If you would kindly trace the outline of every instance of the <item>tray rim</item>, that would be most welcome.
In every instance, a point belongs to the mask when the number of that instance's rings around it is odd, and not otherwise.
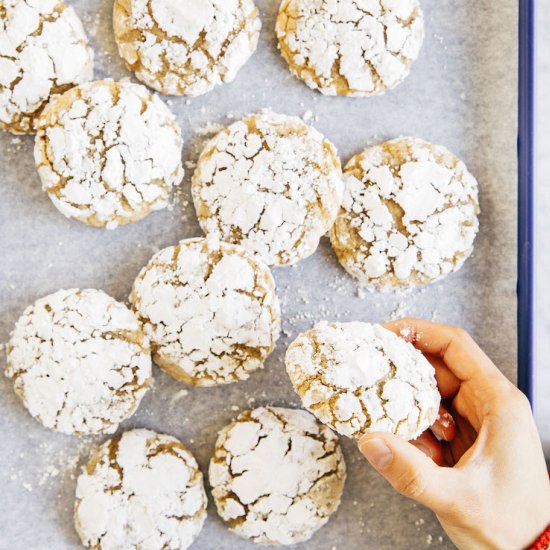
[[[534,402],[534,318],[533,314],[534,294],[534,189],[535,163],[534,159],[535,143],[535,45],[536,41],[535,24],[536,0],[519,0],[518,97],[518,138],[517,142],[518,160],[518,266],[517,289],[518,373],[517,383],[520,390],[526,395],[533,406]]]

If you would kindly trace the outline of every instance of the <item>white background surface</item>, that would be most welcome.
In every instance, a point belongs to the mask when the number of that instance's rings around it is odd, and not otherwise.
[[[335,142],[344,161],[369,143],[408,134],[446,145],[464,159],[480,183],[483,214],[475,254],[458,273],[424,291],[401,297],[362,296],[337,264],[325,238],[315,255],[294,268],[274,270],[284,314],[284,332],[264,371],[256,373],[247,382],[209,390],[191,388],[182,396],[183,387],[155,368],[155,385],[134,417],[124,424],[124,428],[140,426],[167,432],[185,440],[206,472],[217,431],[240,410],[262,404],[300,406],[285,373],[282,358],[286,347],[296,334],[321,319],[380,321],[404,315],[416,315],[466,326],[509,378],[514,378],[516,366],[515,316],[516,186],[515,143],[516,119],[516,2],[487,0],[423,0],[427,26],[426,42],[409,78],[399,88],[385,96],[363,101],[321,97],[290,76],[275,47],[272,30],[277,1],[259,0],[264,26],[258,51],[232,84],[188,103],[179,97],[170,102],[185,133],[184,161],[195,160],[202,137],[195,131],[209,123],[228,124],[227,113],[243,114],[264,107],[299,115],[310,109],[318,117],[311,122]],[[11,136],[0,135],[0,184],[3,195],[0,205],[0,291],[0,341],[4,341],[24,307],[39,297],[63,287],[99,287],[120,300],[126,300],[133,279],[155,250],[200,233],[188,193],[190,169],[183,183],[183,199],[170,211],[155,213],[142,222],[107,234],[62,217],[42,192],[32,162],[32,138],[26,137],[14,145]],[[47,431],[31,418],[15,398],[10,382],[0,377],[0,464],[0,550],[59,550],[79,547],[72,523],[75,472],[97,440],[71,438]],[[399,497],[363,460],[352,441],[342,440],[349,473],[343,504],[327,526],[300,549],[390,549],[453,548],[430,513]],[[96,78],[130,76],[115,52],[110,23],[111,0],[73,0],[89,32],[96,55]],[[210,503],[208,520],[194,550],[257,549],[228,533]],[[539,241],[546,272],[538,278],[549,282],[541,295],[547,306],[540,308],[544,319],[539,366],[548,365],[550,324],[550,244]],[[539,219],[550,236],[550,188],[548,174],[541,187],[545,187],[546,204]],[[550,452],[550,410],[545,411],[543,395],[538,400],[545,437]],[[540,71],[540,83],[546,78],[546,98],[550,98],[549,39],[545,37],[546,72]],[[550,0],[540,0],[546,36],[550,27]],[[550,120],[541,125],[541,134],[548,133]],[[549,113],[550,100],[539,111]],[[540,377],[539,390],[549,384]]]
[[[536,378],[537,382],[536,405],[537,418],[547,460],[550,460],[550,0],[539,0],[538,11],[538,81],[537,85],[538,143],[538,170],[536,204],[537,224],[537,296],[536,301],[537,335]]]

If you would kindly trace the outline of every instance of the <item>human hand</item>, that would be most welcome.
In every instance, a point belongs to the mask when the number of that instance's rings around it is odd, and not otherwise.
[[[359,448],[372,465],[402,494],[432,509],[452,541],[461,549],[480,549],[516,550],[527,547],[543,532],[550,522],[550,484],[540,442],[528,400],[498,369],[464,330],[415,319],[403,319],[384,326],[409,341],[424,353],[435,369],[438,386],[444,402],[451,402],[450,411],[456,423],[441,422],[442,416],[431,429],[444,442],[440,445],[428,431],[411,444],[391,433],[371,433],[359,440]]]

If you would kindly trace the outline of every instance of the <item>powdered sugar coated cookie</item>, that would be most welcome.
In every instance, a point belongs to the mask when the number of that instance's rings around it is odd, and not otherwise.
[[[112,228],[141,219],[151,212],[166,207],[171,187],[180,183],[183,176],[181,157],[182,142],[181,131],[173,115],[165,104],[155,95],[151,95],[144,86],[123,82],[102,80],[76,87],[57,97],[45,108],[38,122],[34,155],[43,187],[56,207],[65,215],[94,226]]]
[[[339,505],[346,476],[344,458],[336,435],[327,428],[321,425],[306,411],[273,407],[245,411],[232,423],[221,430],[209,468],[209,478],[218,512],[236,534],[262,544],[283,545],[306,541],[326,522]]]
[[[412,64],[419,54],[424,35],[423,17],[418,0],[282,0],[276,26],[280,49],[292,72],[313,89],[317,89],[324,94],[363,97],[382,93],[398,85],[409,73]]]
[[[166,371],[179,381],[200,386],[212,386],[247,379],[252,371],[262,367],[264,361],[274,348],[280,329],[280,310],[273,279],[267,267],[240,247],[220,242],[215,238],[188,239],[157,253],[143,269],[135,281],[130,299],[133,308],[143,323],[146,334],[150,337],[155,361]]]
[[[16,324],[8,343],[6,375],[13,379],[15,391],[32,416],[45,426],[67,434],[81,435],[114,432],[120,422],[133,414],[147,390],[151,379],[151,363],[149,343],[133,313],[126,307],[101,291],[92,289],[80,290],[62,290],[38,300],[26,309]]]
[[[176,2],[169,0],[115,0],[113,19],[115,34],[119,52],[129,67],[142,82],[165,94],[195,96],[208,92],[215,86],[225,82],[230,82],[256,49],[261,25],[257,9],[252,0],[180,0]]]
[[[84,546],[98,550],[109,550],[125,548],[156,550],[184,550],[190,546],[201,530],[206,517],[206,507],[207,501],[203,483],[203,477],[193,456],[182,443],[173,437],[142,429],[126,431],[120,436],[107,441],[94,452],[77,482],[74,517],[76,527]]]
[[[446,149],[414,138],[400,138],[367,149],[350,160],[345,169],[345,191],[342,207],[330,234],[332,244],[342,266],[362,284],[373,289],[382,290],[424,285],[458,270],[472,251],[474,240],[478,230],[478,184],[463,163]]]
[[[305,407],[321,421],[343,435],[358,438],[369,432],[379,431],[393,433],[409,440],[414,439],[434,423],[438,414],[440,395],[437,388],[434,369],[424,356],[409,343],[381,326],[358,322],[346,323],[323,323],[298,336],[288,349],[285,360],[288,374]]]
[[[194,203],[201,226],[207,234],[213,234],[225,241],[240,244],[263,259],[269,265],[290,265],[312,254],[318,246],[319,240],[333,224],[341,201],[343,186],[340,162],[334,146],[317,131],[299,119],[270,112],[265,112],[234,123],[211,140],[201,154],[193,177],[192,188]]]
[[[61,0],[0,0],[0,128],[17,134],[34,132],[36,119],[52,95],[63,92],[75,85],[91,80],[93,73],[93,52],[90,47],[81,22],[72,7],[68,6]]]

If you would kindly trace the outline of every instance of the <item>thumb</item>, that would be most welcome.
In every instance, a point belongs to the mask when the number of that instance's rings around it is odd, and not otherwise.
[[[365,435],[359,442],[359,450],[376,470],[401,494],[418,502],[430,508],[436,512],[448,504],[449,498],[453,493],[450,489],[450,482],[452,478],[452,469],[439,467],[420,450],[408,442],[392,434],[384,433],[373,433]]]

